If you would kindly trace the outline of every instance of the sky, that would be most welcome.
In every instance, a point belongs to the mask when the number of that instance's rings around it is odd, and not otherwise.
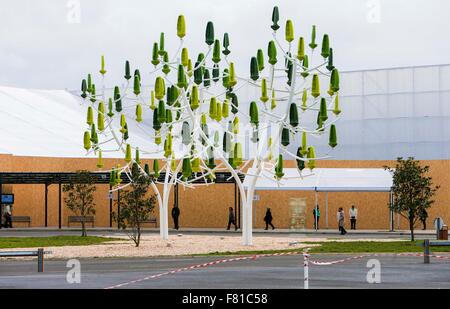
[[[134,68],[138,68],[143,72],[150,72],[153,67],[150,63],[153,42],[158,41],[160,32],[165,32],[167,51],[174,53],[180,43],[176,33],[177,15],[185,15],[187,27],[186,45],[194,59],[199,52],[205,52],[204,33],[208,21],[213,21],[217,38],[222,39],[224,31],[230,35],[230,58],[236,65],[237,75],[248,75],[250,58],[255,55],[258,47],[266,51],[268,42],[272,36],[271,23],[272,7],[278,5],[280,12],[280,38],[284,38],[284,26],[286,19],[292,19],[296,38],[304,36],[309,40],[312,24],[317,25],[319,39],[325,33],[329,34],[331,43],[335,53],[335,64],[342,71],[353,70],[450,63],[450,42],[448,34],[450,27],[450,0],[281,0],[277,1],[261,0],[166,0],[162,1],[144,0],[0,0],[0,86],[8,86],[41,89],[62,89],[77,90],[86,74],[100,70],[100,56],[105,55],[109,86],[122,83],[124,61],[129,60]]]

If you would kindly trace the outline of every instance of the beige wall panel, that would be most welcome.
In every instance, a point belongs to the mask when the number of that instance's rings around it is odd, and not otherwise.
[[[208,227],[225,228],[227,223],[227,209],[234,206],[234,184],[226,185],[222,184],[190,189],[179,188],[180,222],[181,227]],[[359,210],[359,217],[358,228],[365,229],[385,229],[389,228],[388,193],[329,193],[329,228],[337,229],[336,214],[338,207],[344,207],[348,217],[348,210],[353,203]],[[264,227],[263,219],[267,206],[272,209],[275,226],[281,228],[289,228],[289,198],[294,197],[305,197],[307,202],[306,217],[307,228],[312,228],[313,224],[312,210],[314,206],[314,192],[278,191],[258,191],[261,200],[255,202],[254,219],[255,227],[260,228]],[[65,172],[85,169],[94,171],[98,170],[96,166],[96,159],[60,158],[18,157],[7,155],[0,155],[0,170],[16,172]],[[12,189],[15,196],[14,215],[27,215],[32,217],[32,226],[39,227],[44,226],[44,185],[14,185]],[[434,183],[441,186],[435,198],[436,202],[429,214],[428,227],[432,227],[433,219],[437,216],[443,217],[446,223],[450,223],[450,193],[448,189],[450,184],[450,160],[422,161],[430,167],[430,174],[433,178]],[[96,204],[96,227],[109,227],[109,214],[108,185],[99,185],[95,194]],[[380,168],[386,165],[395,166],[395,161],[330,161],[318,161],[318,167],[351,168]],[[48,225],[54,227],[58,226],[58,184],[49,186],[48,201]],[[321,218],[320,227],[325,228],[325,193],[319,193],[319,203],[321,210]],[[119,164],[124,164],[122,160],[104,159],[105,170]],[[67,218],[70,214],[63,201],[62,214],[62,225],[67,227]],[[173,226],[170,214],[173,203],[173,190],[171,190],[169,206],[169,223]],[[401,219],[401,228],[406,229],[408,226],[406,220]],[[284,164],[288,167],[295,167],[295,161],[290,161]],[[155,209],[154,214],[158,219],[159,226],[159,210]],[[112,210],[117,211],[116,202]],[[2,187],[7,191],[8,186]],[[117,194],[113,197],[116,201]],[[164,163],[160,162],[161,168]]]

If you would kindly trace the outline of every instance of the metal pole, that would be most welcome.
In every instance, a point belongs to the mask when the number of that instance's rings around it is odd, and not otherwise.
[[[424,262],[425,264],[429,264],[430,262],[430,241],[429,239],[425,239],[424,242]]]
[[[109,206],[110,222],[110,228],[112,228],[113,220],[112,214],[113,210],[113,193],[111,193],[112,187],[110,184],[109,189]]]
[[[257,191],[255,191],[254,194],[254,199],[252,203],[253,218],[252,222],[253,220],[253,226],[256,226],[257,221],[256,216],[256,210],[257,200],[255,200],[255,195],[257,195]]]
[[[118,189],[117,192],[117,201],[118,211],[117,209],[118,213],[118,219],[117,221],[118,225],[118,229],[120,229],[120,223],[119,225],[120,219],[119,220],[120,216],[120,189]]]
[[[177,184],[174,185],[173,196],[173,207],[176,207],[176,201],[177,191],[176,193],[177,189],[176,191],[177,187]]]
[[[45,227],[48,227],[48,184],[45,184]]]
[[[237,200],[237,185],[235,180],[234,185],[234,214],[236,217],[236,221],[240,221],[238,213]],[[234,222],[238,225],[239,226],[238,222]]]
[[[315,192],[315,201],[314,210],[315,208],[314,214],[315,226],[315,230],[317,233],[318,228],[318,224],[317,211],[318,195],[317,190]]]
[[[61,185],[61,181],[59,184],[59,200],[58,204],[59,210],[58,208],[59,214],[59,229],[63,228],[62,227],[62,198]]]
[[[389,200],[390,206],[390,232],[394,232],[395,227],[394,220],[393,202],[393,195],[392,191],[390,191],[389,196],[390,202]]]
[[[439,240],[439,233],[441,229],[443,224],[440,217],[436,218],[435,224],[436,230],[436,240]]]
[[[38,250],[38,272],[44,272],[44,249],[40,248]]]
[[[326,227],[328,230],[329,226],[328,211],[328,192],[326,192]]]
[[[179,184],[177,183],[175,187],[176,191],[176,206],[178,209],[179,205]]]
[[[241,211],[242,213],[241,209],[242,205],[241,204],[241,195],[240,190],[236,190],[238,191],[238,206],[239,216],[237,216],[239,221],[238,226],[240,229],[241,227]]]

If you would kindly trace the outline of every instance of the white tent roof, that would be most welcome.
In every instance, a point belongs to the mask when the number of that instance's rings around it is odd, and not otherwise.
[[[378,168],[319,168],[312,170],[306,169],[300,174],[299,170],[295,168],[285,168],[283,171],[285,175],[280,181],[276,180],[272,172],[264,171],[261,177],[258,178],[256,184],[256,190],[286,190],[309,191],[338,192],[390,192],[392,185],[392,176],[389,171]],[[248,188],[249,184],[254,178],[254,174],[252,169],[250,169],[244,181],[244,187]]]
[[[1,133],[0,154],[9,154],[21,156],[66,157],[86,157],[86,152],[83,147],[83,132],[88,129],[86,122],[87,103],[81,99],[64,90],[37,90],[8,87],[0,87],[0,127]],[[155,151],[156,149],[148,132],[152,132],[150,128],[147,129],[145,123],[138,127],[131,121],[128,127],[131,133],[129,141],[131,145],[138,145],[148,151]],[[110,152],[104,151],[103,157],[121,157],[124,155],[118,151]],[[112,141],[103,145],[101,149],[117,150],[118,146]],[[140,157],[149,157],[144,152]],[[119,123],[113,123],[114,127],[119,127]],[[87,156],[96,157],[93,153]]]

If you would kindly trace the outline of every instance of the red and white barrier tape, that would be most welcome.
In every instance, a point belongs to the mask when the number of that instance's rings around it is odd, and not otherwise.
[[[343,263],[348,261],[365,258],[369,257],[384,256],[405,256],[424,257],[425,255],[426,254],[418,253],[402,253],[394,254],[390,253],[382,254],[379,253],[375,254],[361,255],[347,258],[331,261],[319,261],[309,260],[309,263],[319,266],[325,266]],[[450,260],[450,256],[431,255],[427,255],[430,257],[434,257],[433,258]]]
[[[186,271],[213,266],[218,264],[238,261],[249,260],[254,260],[261,257],[278,256],[295,255],[302,254],[299,252],[289,252],[285,253],[263,254],[256,255],[240,257],[227,259],[223,259],[196,265],[185,267],[170,271],[154,275],[148,276],[144,278],[139,279],[123,283],[105,288],[106,289],[113,289],[123,287],[128,285],[137,283],[152,279],[156,279],[164,276]]]
[[[304,274],[305,288],[308,288],[309,276],[308,272],[309,270],[309,264],[320,266],[325,266],[338,264],[353,260],[360,259],[372,256],[392,255],[403,256],[412,256],[423,257],[425,254],[415,253],[384,254],[376,254],[362,255],[331,261],[317,261],[309,259],[310,255],[306,250],[303,252],[288,252],[284,253],[262,254],[219,260],[191,266],[185,267],[170,271],[127,282],[105,288],[106,289],[113,289],[118,288],[152,279],[156,279],[164,276],[186,271],[208,267],[224,263],[247,260],[255,260],[262,257],[282,256],[303,254],[304,260]],[[431,257],[442,259],[450,260],[450,256],[428,255]]]
[[[427,255],[419,253],[415,254],[416,253],[400,253],[395,255],[402,256],[410,256],[423,257],[427,256],[432,257],[437,259],[441,259],[450,260],[450,256],[446,256],[436,255],[431,254]]]
[[[314,265],[323,266],[332,265],[342,263],[349,261],[364,258],[368,256],[366,255],[360,255],[362,256],[358,256],[346,258],[338,260],[325,262],[310,260],[309,262]]]
[[[304,289],[309,289],[309,264],[320,266],[327,266],[342,263],[353,260],[371,257],[382,256],[407,256],[422,257],[426,256],[425,254],[417,253],[410,253],[388,254],[390,253],[382,254],[375,254],[361,255],[342,259],[331,261],[323,262],[325,261],[315,261],[309,259],[310,255],[306,250],[303,254],[304,262]],[[435,258],[440,259],[450,260],[450,256],[431,255],[427,255],[427,256]]]

